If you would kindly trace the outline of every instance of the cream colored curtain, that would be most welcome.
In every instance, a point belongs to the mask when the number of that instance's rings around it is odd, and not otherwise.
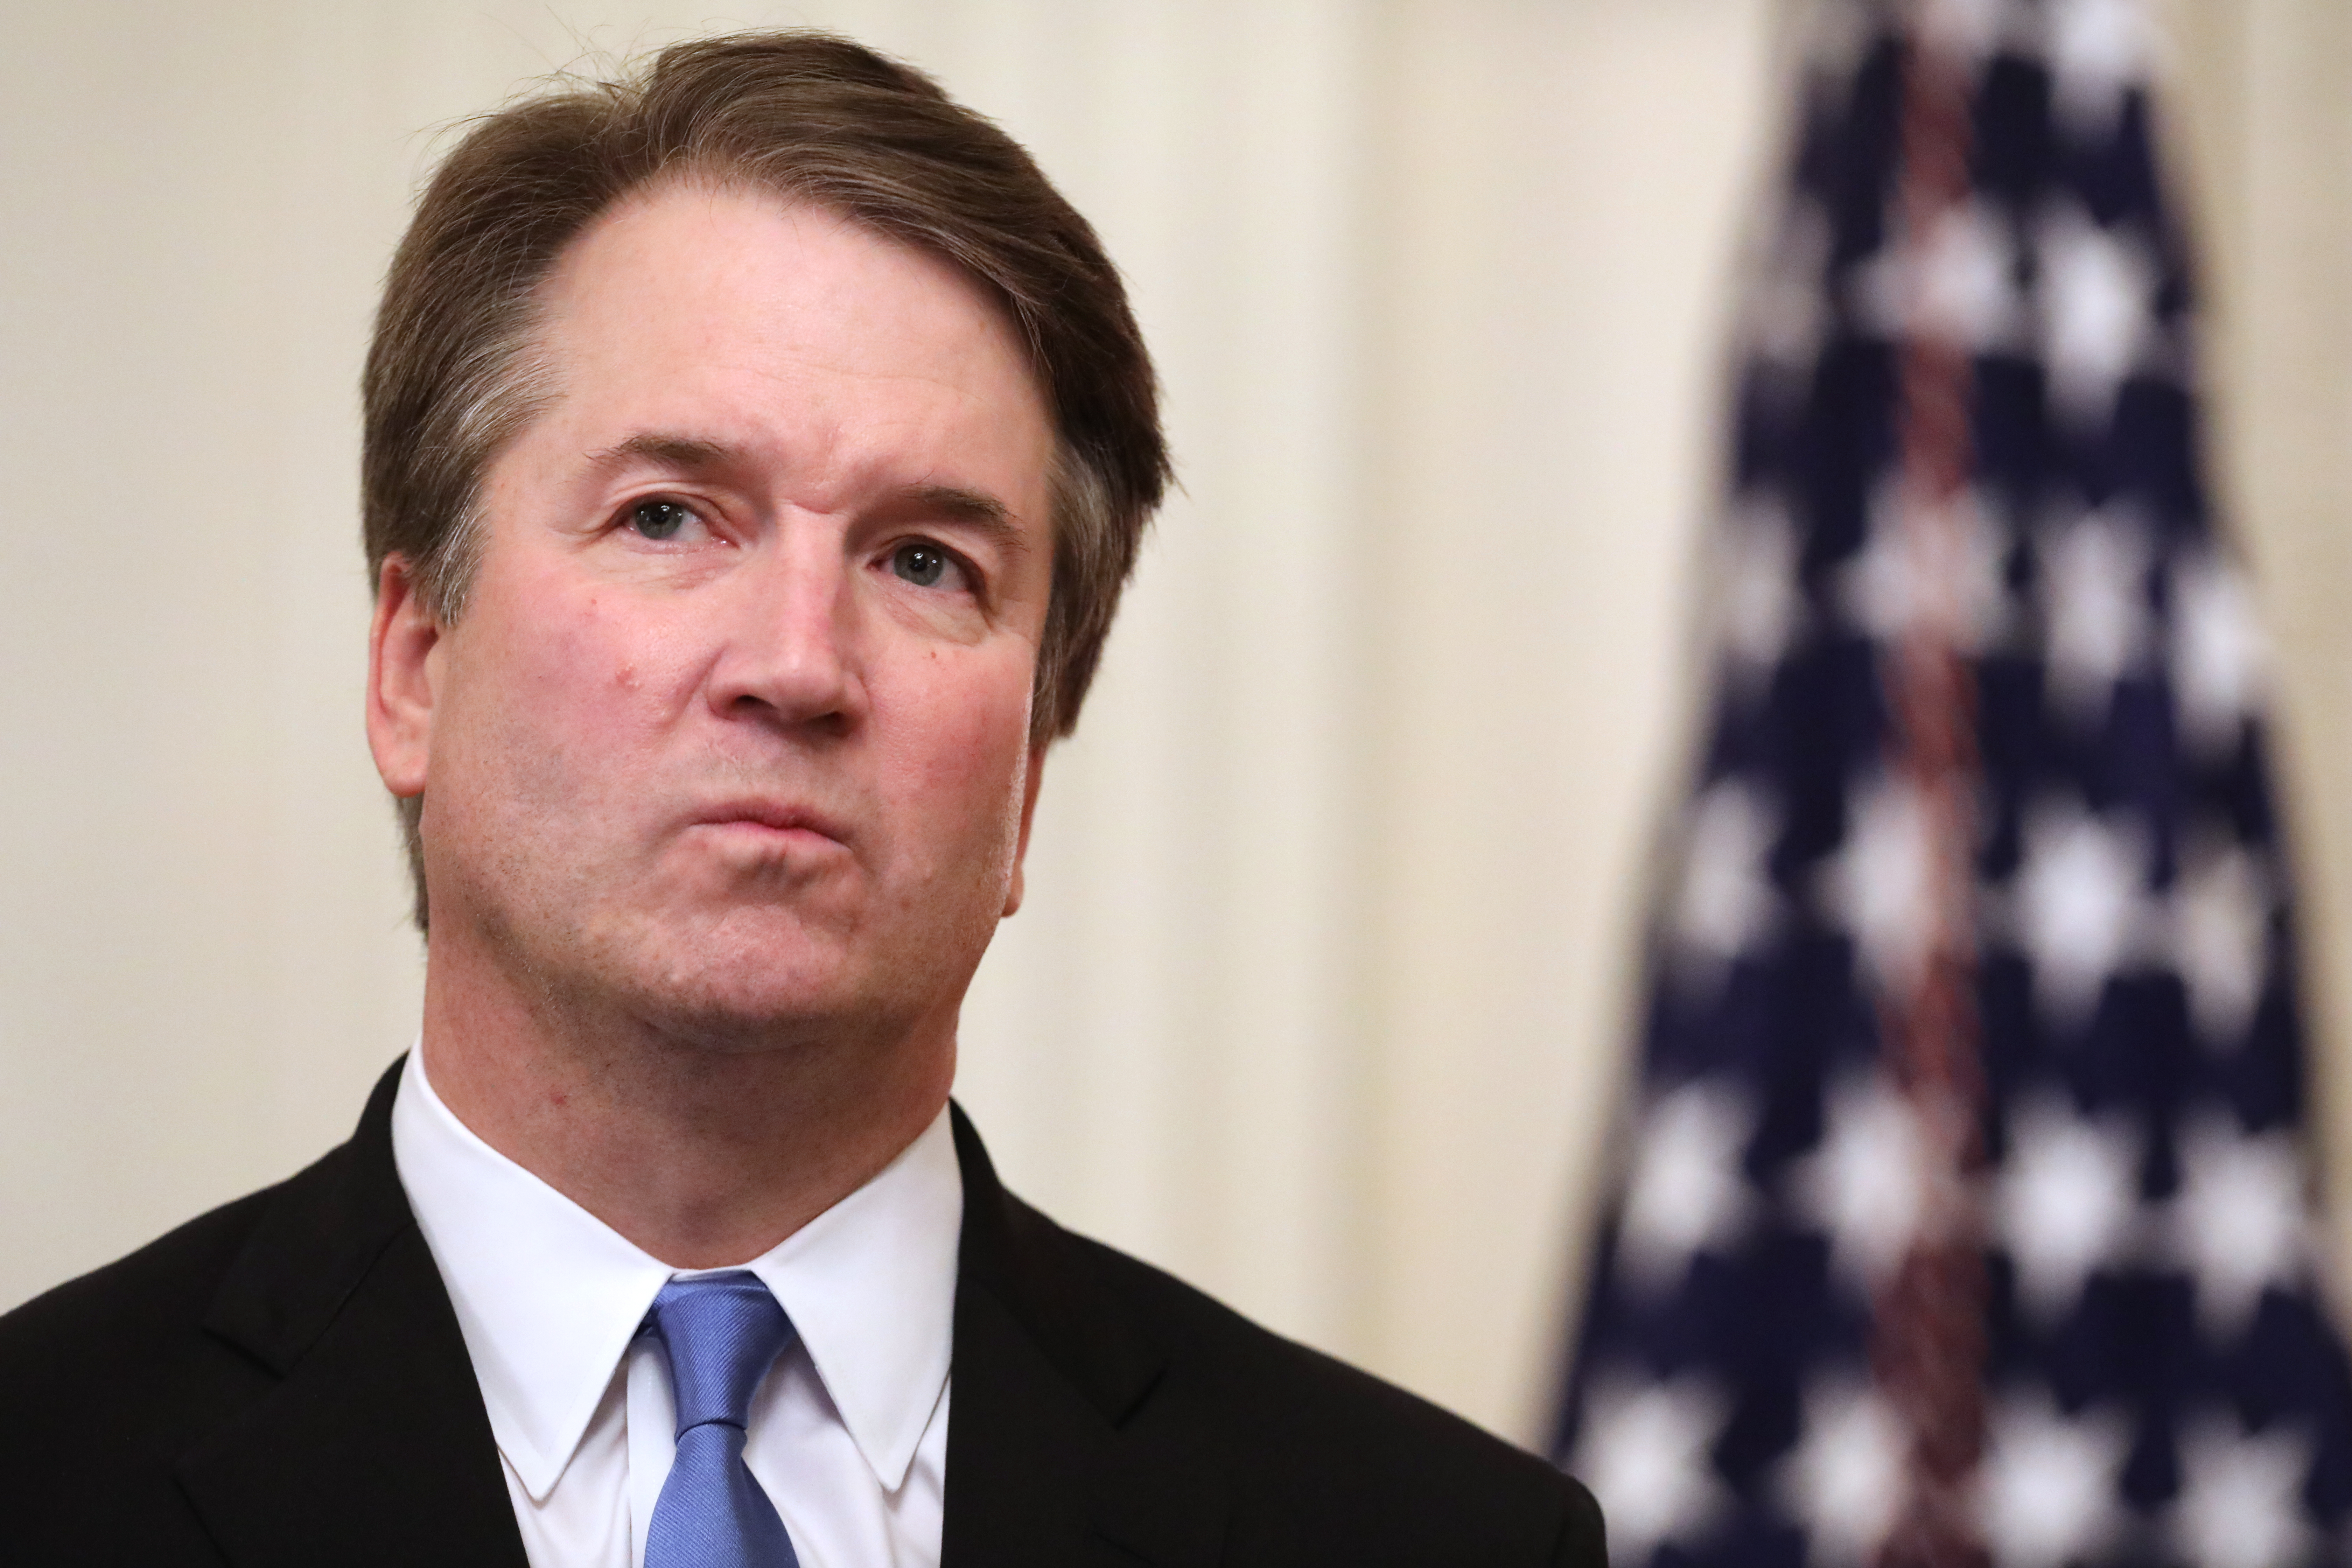
[[[1127,267],[1164,374],[1184,488],[1150,549],[1082,734],[1051,759],[1024,910],[1005,930],[968,1007],[960,1088],[1014,1184],[1066,1221],[1174,1268],[1248,1310],[1520,1437],[1538,1430],[1624,1042],[1651,824],[1679,783],[1693,545],[1713,500],[1719,356],[1743,216],[1772,163],[1780,110],[1775,0],[828,0],[719,19],[835,25],[924,64],[1035,148]],[[374,286],[438,127],[593,50],[629,52],[711,19],[702,5],[261,0],[236,8],[11,6],[0,51],[0,1305],[309,1160],[346,1131],[370,1079],[414,1034],[418,961],[357,715],[366,589],[355,550],[353,386]],[[2352,26],[2335,0],[2180,1],[2183,129],[2216,275],[2221,469],[2280,635],[2295,824],[2306,855],[2326,1041],[2346,1039],[2340,910],[2352,899],[2352,637],[2347,398],[2352,398]]]

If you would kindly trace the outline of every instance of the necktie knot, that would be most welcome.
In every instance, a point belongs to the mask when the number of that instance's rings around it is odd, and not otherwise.
[[[797,1568],[796,1553],[776,1509],[743,1460],[750,1403],[772,1363],[794,1338],[791,1321],[761,1281],[747,1270],[670,1280],[657,1295],[648,1319],[667,1357],[677,1413],[677,1442],[672,1468],[659,1494],[648,1526],[645,1568]]]
[[[669,1360],[678,1435],[714,1421],[740,1429],[746,1426],[750,1402],[772,1362],[792,1342],[795,1331],[785,1313],[756,1274],[737,1271],[668,1281],[657,1295],[649,1316]]]

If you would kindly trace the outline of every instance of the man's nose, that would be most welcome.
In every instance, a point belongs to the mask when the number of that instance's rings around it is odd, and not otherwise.
[[[732,573],[727,587],[722,642],[709,672],[709,700],[720,716],[761,719],[782,725],[839,731],[855,721],[864,705],[856,654],[856,610],[851,563],[844,559],[837,541],[786,536]]]

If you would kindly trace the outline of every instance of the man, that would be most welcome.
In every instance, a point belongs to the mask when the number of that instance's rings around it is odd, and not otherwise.
[[[806,34],[728,37],[671,48],[637,80],[558,92],[488,118],[441,168],[394,264],[366,375],[365,532],[377,587],[366,717],[373,753],[406,823],[428,962],[420,1045],[380,1084],[352,1141],[305,1172],[0,1319],[0,1558],[37,1563],[698,1564],[1601,1563],[1599,1516],[1575,1483],[1419,1402],[1256,1329],[1161,1274],[1063,1232],[1003,1192],[949,1097],[959,1004],[999,918],[1013,911],[1046,742],[1071,727],[1166,468],[1149,361],[1096,237],[1013,142],[915,73],[837,39]]]

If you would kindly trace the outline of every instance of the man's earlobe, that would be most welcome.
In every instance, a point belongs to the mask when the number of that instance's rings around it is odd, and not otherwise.
[[[429,608],[406,559],[397,554],[387,557],[381,567],[371,631],[365,722],[371,750],[382,781],[395,796],[415,795],[425,789],[429,756],[436,661],[432,657],[446,628]]]

